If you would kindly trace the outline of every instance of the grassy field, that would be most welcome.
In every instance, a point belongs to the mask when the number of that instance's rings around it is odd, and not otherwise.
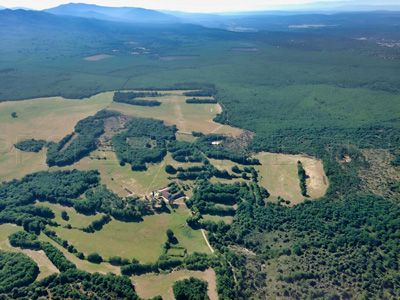
[[[22,177],[26,174],[41,170],[46,170],[45,157],[45,150],[38,153],[28,153],[17,150],[12,146],[18,141],[32,138],[50,141],[58,141],[67,134],[71,132],[78,121],[90,115],[94,115],[98,111],[106,107],[111,101],[111,93],[104,93],[92,97],[83,101],[77,100],[67,100],[59,97],[27,100],[16,102],[4,102],[0,103],[0,127],[2,128],[0,136],[0,177],[3,180],[9,180]],[[12,118],[11,113],[16,111],[18,118]]]
[[[9,224],[2,224],[0,227],[0,249],[5,251],[16,252],[20,252],[25,254],[31,258],[38,266],[40,272],[36,280],[40,280],[50,275],[55,273],[59,273],[58,269],[55,267],[42,250],[36,251],[25,249],[16,248],[12,247],[9,243],[8,236],[22,229],[22,227],[17,226]]]
[[[292,205],[300,203],[305,199],[301,194],[298,175],[297,172],[297,161],[300,160],[307,174],[310,178],[307,181],[308,193],[312,199],[321,197],[324,195],[328,187],[328,180],[325,175],[323,168],[322,161],[313,158],[300,155],[290,155],[261,152],[255,156],[260,160],[262,165],[255,168],[259,171],[261,184],[268,190],[271,195],[270,199],[274,200],[279,196],[290,201]]]
[[[114,273],[115,274],[120,275],[120,268],[105,262],[98,264],[91,263],[86,260],[81,260],[79,259],[74,255],[70,253],[64,248],[42,233],[39,238],[40,240],[49,242],[50,243],[61,251],[68,260],[74,263],[77,267],[79,269],[86,271],[90,273],[96,273],[96,272],[104,274],[110,273]]]
[[[174,165],[175,167],[182,166],[188,167],[196,164],[192,163],[179,163],[173,160],[169,153],[162,162],[155,164],[148,164],[148,168],[145,172],[137,171],[132,171],[129,165],[121,167],[114,152],[110,151],[102,151],[98,150],[93,152],[90,157],[86,157],[68,168],[76,168],[82,170],[90,170],[95,169],[100,171],[102,181],[109,188],[121,196],[131,195],[133,193],[139,195],[144,195],[156,190],[166,187],[171,180],[168,179],[170,175],[165,172],[165,167],[168,163]],[[92,159],[95,157],[104,157],[107,159]]]
[[[222,216],[210,215],[204,214],[206,215],[202,215],[203,219],[209,221],[217,222],[222,221],[227,224],[231,224],[233,220],[233,217],[231,216]]]
[[[191,133],[192,131],[196,131],[206,133],[216,133],[227,134],[236,136],[242,133],[241,129],[219,124],[213,121],[213,118],[222,110],[219,104],[188,104],[184,101],[189,97],[184,96],[182,91],[167,91],[161,92],[163,96],[157,98],[162,104],[157,107],[136,106],[127,104],[113,102],[109,109],[119,111],[127,115],[143,117],[148,117],[163,120],[170,125],[176,125],[178,129],[181,133]]]
[[[173,300],[174,298],[172,288],[173,283],[176,281],[185,279],[191,277],[199,278],[208,282],[208,295],[211,300],[217,300],[218,298],[216,290],[216,278],[215,273],[211,268],[203,272],[183,270],[175,271],[171,273],[167,274],[148,274],[140,276],[133,276],[132,279],[136,291],[140,297],[145,298],[151,298],[160,295],[165,300]]]
[[[42,206],[50,208],[54,213],[55,214],[55,218],[54,220],[58,223],[62,225],[66,225],[69,224],[73,227],[82,228],[86,227],[92,223],[93,221],[101,218],[101,215],[99,214],[95,216],[87,216],[79,213],[73,208],[51,203],[45,202],[39,202],[35,204],[38,206]],[[70,220],[66,221],[65,220],[61,218],[61,213],[62,211],[66,211],[68,213],[69,219]]]
[[[190,254],[195,251],[209,253],[209,250],[199,230],[193,230],[187,226],[185,221],[189,214],[189,212],[182,204],[176,211],[169,214],[162,214],[145,217],[143,222],[135,223],[127,223],[114,220],[104,226],[102,230],[91,234],[83,232],[78,230],[61,228],[59,227],[54,229],[60,237],[69,241],[79,250],[87,254],[93,252],[97,252],[106,259],[112,256],[119,256],[130,259],[135,258],[142,262],[155,262],[162,252],[162,248],[163,244],[166,240],[166,229],[172,229],[181,246],[185,247]]]

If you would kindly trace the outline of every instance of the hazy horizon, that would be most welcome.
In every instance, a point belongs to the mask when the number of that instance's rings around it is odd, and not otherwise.
[[[394,0],[382,0],[384,1],[366,0],[362,1],[356,0],[344,0],[340,1],[334,0],[321,0],[317,1],[303,0],[279,0],[275,1],[261,0],[246,1],[240,0],[227,0],[213,1],[209,0],[195,1],[171,0],[173,1],[155,0],[150,2],[145,0],[118,0],[114,1],[102,0],[85,0],[79,1],[57,0],[32,1],[30,0],[0,0],[0,6],[8,8],[26,8],[38,10],[46,9],[70,3],[92,4],[113,7],[137,7],[149,9],[187,12],[206,13],[218,13],[241,12],[255,11],[276,10],[298,10],[307,9],[316,10],[344,8],[348,7],[354,9],[366,7],[376,8],[385,7],[400,7],[398,1]]]

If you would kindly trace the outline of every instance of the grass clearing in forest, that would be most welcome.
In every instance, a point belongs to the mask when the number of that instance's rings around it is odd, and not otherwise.
[[[54,220],[61,225],[64,226],[69,224],[73,227],[82,228],[89,226],[92,222],[101,218],[101,214],[87,216],[79,213],[73,208],[47,202],[38,202],[34,205],[48,207],[54,212],[55,216]],[[69,217],[68,222],[61,218],[61,213],[62,211],[66,211]]]
[[[141,298],[151,298],[160,295],[165,300],[173,300],[174,298],[172,287],[174,282],[188,278],[194,277],[208,282],[208,295],[211,300],[217,300],[218,298],[216,287],[216,277],[215,273],[213,269],[209,269],[203,272],[199,271],[180,270],[172,272],[167,274],[148,274],[139,276],[135,276],[131,277],[136,291]]]
[[[103,93],[87,99],[79,100],[70,100],[59,97],[44,98],[20,101],[0,102],[0,126],[1,130],[0,139],[0,178],[3,180],[9,180],[22,177],[27,174],[48,169],[46,162],[46,150],[43,150],[38,153],[30,153],[17,150],[13,145],[19,141],[34,138],[49,141],[58,141],[66,135],[72,132],[75,126],[78,121],[87,117],[106,107],[112,100],[112,93]],[[17,112],[17,118],[10,117],[12,112]]]
[[[48,258],[43,250],[37,251],[26,249],[22,249],[11,246],[8,239],[8,236],[18,231],[23,230],[22,227],[11,224],[2,224],[0,227],[0,249],[4,251],[15,252],[19,252],[23,253],[29,257],[38,265],[39,269],[39,274],[36,280],[40,280],[50,275],[55,273],[59,273],[59,271]]]
[[[231,216],[221,216],[213,215],[203,214],[202,216],[204,220],[208,221],[212,221],[216,223],[222,221],[226,224],[231,224],[233,221],[233,217]]]
[[[73,254],[70,253],[64,248],[51,239],[42,233],[39,238],[40,240],[49,242],[55,247],[61,251],[67,259],[76,265],[78,269],[80,269],[90,273],[99,273],[103,274],[112,273],[119,275],[121,274],[119,267],[110,264],[105,262],[99,264],[91,263],[86,260],[82,260],[78,258]]]
[[[301,161],[308,177],[307,184],[308,195],[313,199],[321,197],[325,194],[328,187],[328,180],[324,171],[322,161],[318,160],[314,158],[302,155],[292,155],[262,152],[254,156],[261,161],[261,166],[256,166],[256,168],[259,172],[261,185],[265,187],[271,195],[270,199],[275,200],[279,196],[286,200],[290,201],[292,205],[300,203],[305,199],[301,194],[298,175],[297,172],[297,161]]]
[[[124,222],[113,220],[104,226],[102,230],[94,233],[87,233],[74,229],[68,229],[59,227],[54,229],[60,237],[67,240],[86,255],[97,251],[105,260],[112,256],[119,256],[129,259],[135,258],[142,262],[155,262],[162,253],[162,247],[167,238],[166,235],[166,229],[172,229],[179,242],[180,246],[185,247],[189,253],[195,252],[200,252],[209,253],[209,250],[201,234],[200,230],[192,230],[186,223],[186,219],[189,215],[188,209],[180,204],[177,209],[169,214],[165,213],[144,217],[144,221],[140,222]]]
[[[206,134],[211,133],[217,133],[237,136],[242,133],[242,129],[216,123],[212,120],[222,110],[220,104],[188,104],[185,102],[188,97],[183,95],[183,91],[159,91],[163,96],[155,98],[163,104],[157,107],[138,106],[113,102],[109,109],[119,111],[125,114],[140,117],[148,117],[163,120],[169,125],[176,125],[179,131],[184,134],[194,131],[202,132]]]

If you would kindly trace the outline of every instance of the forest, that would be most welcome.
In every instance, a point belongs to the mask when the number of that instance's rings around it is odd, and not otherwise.
[[[22,151],[31,152],[37,152],[41,151],[43,147],[47,144],[46,141],[42,140],[39,140],[31,139],[29,140],[23,140],[19,142],[17,142],[14,146],[18,149]]]
[[[28,231],[32,231],[38,233],[43,229],[45,225],[53,222],[54,214],[51,210],[45,207],[39,207],[32,205],[38,200],[51,202],[69,206],[73,205],[73,201],[85,192],[99,183],[99,175],[97,171],[83,171],[73,170],[71,171],[41,172],[28,175],[20,180],[15,180],[0,184],[0,223],[11,223],[22,226]]]
[[[165,156],[167,152],[167,142],[175,140],[176,126],[167,126],[161,121],[152,119],[138,118],[132,118],[126,125],[126,130],[114,136],[112,140],[113,147],[121,165],[130,164],[133,171],[142,171],[146,170],[146,163],[156,163],[161,161]]]
[[[186,100],[186,103],[191,104],[212,104],[217,103],[217,100],[213,99],[205,99],[195,98],[191,98]]]
[[[79,121],[75,127],[74,132],[65,136],[62,140],[57,143],[52,142],[48,144],[47,159],[47,164],[50,166],[63,166],[70,165],[86,156],[91,152],[96,149],[97,145],[98,139],[104,132],[104,123],[106,119],[118,116],[118,113],[104,110],[97,113],[95,116],[91,116]]]
[[[113,97],[113,101],[116,102],[124,103],[132,105],[147,106],[160,106],[162,102],[155,100],[150,100],[138,99],[136,98],[151,97],[157,97],[161,95],[157,92],[115,92]]]

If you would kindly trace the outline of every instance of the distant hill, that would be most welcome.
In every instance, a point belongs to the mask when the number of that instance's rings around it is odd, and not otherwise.
[[[175,23],[179,22],[179,18],[168,14],[153,10],[140,8],[120,7],[108,7],[86,4],[78,4],[73,3],[69,4],[61,5],[57,7],[45,10],[43,11],[58,15],[65,15],[79,17],[91,18],[110,21],[114,21],[134,23]]]

